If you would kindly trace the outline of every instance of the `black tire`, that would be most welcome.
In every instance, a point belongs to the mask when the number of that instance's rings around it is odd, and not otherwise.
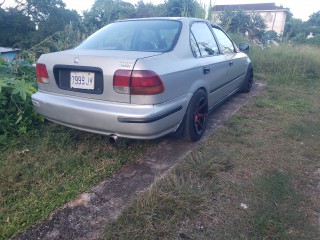
[[[253,68],[251,64],[249,66],[244,80],[242,86],[240,90],[241,93],[246,93],[250,92],[253,84]]]
[[[207,119],[208,115],[208,102],[206,92],[202,89],[198,89],[194,94],[190,102],[186,112],[185,121],[185,138],[191,141],[196,141],[200,140],[204,133]]]

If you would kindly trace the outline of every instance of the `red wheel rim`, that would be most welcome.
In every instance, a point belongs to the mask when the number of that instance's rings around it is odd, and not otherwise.
[[[208,116],[207,109],[207,101],[205,97],[202,97],[198,102],[194,115],[194,128],[196,133],[201,135],[204,130],[207,116]]]

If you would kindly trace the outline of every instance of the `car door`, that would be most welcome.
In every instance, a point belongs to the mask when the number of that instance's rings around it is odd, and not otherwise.
[[[206,81],[207,85],[208,97],[209,109],[216,104],[224,97],[224,93],[221,90],[222,86],[224,86],[228,80],[227,78],[229,63],[226,59],[225,55],[220,53],[217,43],[209,27],[206,22],[194,22],[191,26],[191,31],[190,38],[191,48],[194,56],[198,62],[201,67],[202,76]]]
[[[239,57],[239,55],[236,50],[233,43],[227,35],[220,29],[212,25],[212,29],[215,35],[219,45],[220,50],[224,56],[225,56],[228,63],[228,80],[224,88],[225,88],[225,92],[230,92],[234,91],[238,88],[242,81],[245,74],[246,68],[246,59],[242,57]]]

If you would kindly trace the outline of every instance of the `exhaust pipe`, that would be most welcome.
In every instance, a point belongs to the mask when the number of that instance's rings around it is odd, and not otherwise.
[[[113,134],[109,136],[108,139],[108,140],[111,145],[115,145],[117,141],[118,137],[119,136]]]

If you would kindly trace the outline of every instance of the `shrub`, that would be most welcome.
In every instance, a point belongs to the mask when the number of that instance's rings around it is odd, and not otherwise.
[[[35,70],[33,66],[27,61],[21,60],[10,63],[0,60],[0,137],[0,145],[5,144],[5,143],[10,135],[21,135],[26,133],[32,129],[37,124],[41,121],[44,119],[34,111],[31,100],[31,95],[37,91],[36,85]]]
[[[312,45],[320,47],[320,34],[315,35],[314,37],[307,39],[306,38],[306,43]]]

